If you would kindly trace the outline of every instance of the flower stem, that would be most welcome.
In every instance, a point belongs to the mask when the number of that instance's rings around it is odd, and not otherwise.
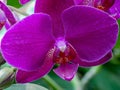
[[[79,78],[77,74],[76,74],[72,81],[70,82],[73,83],[74,86],[74,90],[81,90],[81,88],[80,84],[81,80]]]
[[[87,84],[97,73],[97,71],[98,73],[101,68],[101,66],[96,66],[98,67],[92,67],[85,75],[81,80],[81,84],[80,87],[81,85],[81,90],[85,90],[84,89]]]
[[[43,80],[45,80],[49,86],[50,85],[53,89],[54,90],[63,90],[61,86],[60,86],[52,79],[47,75],[44,77],[43,76]]]

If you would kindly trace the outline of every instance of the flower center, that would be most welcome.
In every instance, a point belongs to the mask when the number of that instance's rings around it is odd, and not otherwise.
[[[111,8],[115,1],[116,0],[98,0],[94,3],[95,7],[97,7],[99,9],[106,11],[110,9],[108,8]]]
[[[4,21],[0,21],[0,27],[4,27],[2,26],[6,23]]]
[[[76,53],[76,52],[72,46],[66,42],[64,41],[66,40],[59,40],[56,42],[56,46],[54,56],[54,62],[58,64],[66,63],[70,62],[69,63],[74,59],[75,59],[77,54]]]

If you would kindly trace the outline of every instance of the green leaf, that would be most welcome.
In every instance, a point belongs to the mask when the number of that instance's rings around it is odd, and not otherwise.
[[[116,42],[115,48],[120,48],[120,28],[119,29],[119,33],[117,43]],[[119,26],[120,27],[120,20],[118,20]]]
[[[22,6],[19,2],[19,0],[7,0],[7,4],[14,7],[18,8]]]
[[[87,85],[85,90],[119,90],[120,88],[120,65],[109,63],[108,63],[102,68],[104,69],[100,69],[102,70],[94,76],[89,82]]]
[[[14,84],[8,88],[6,89],[3,90],[49,90],[39,85],[28,83],[26,84]]]
[[[119,34],[117,42],[114,48],[120,48],[120,32],[119,30]]]

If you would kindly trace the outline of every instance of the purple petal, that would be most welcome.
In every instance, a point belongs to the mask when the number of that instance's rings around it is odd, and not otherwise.
[[[66,38],[69,43],[75,48],[80,58],[83,59],[90,61],[98,60],[100,59],[109,52],[110,52],[113,47],[115,44],[117,39],[118,33],[118,25],[116,20],[108,15],[108,14],[102,11],[91,7],[83,6],[75,6],[71,8],[68,8],[70,9],[64,11],[63,16],[63,22],[66,32]]]
[[[18,1],[22,4],[25,4],[31,0],[20,0]]]
[[[41,63],[45,58],[48,51],[51,47],[53,44],[53,38],[51,33],[52,29],[51,25],[51,21],[50,17],[46,14],[41,13],[39,14],[34,14],[30,16],[29,16],[16,24],[9,29],[9,30],[4,36],[1,42],[1,44],[2,54],[5,59],[9,64],[13,65],[13,66],[25,71],[38,69],[42,63]]]
[[[109,53],[99,60],[91,62],[85,61],[87,60],[79,59],[79,58],[75,60],[73,61],[80,64],[78,65],[81,67],[88,67],[95,66],[103,64],[107,62],[111,59],[112,55],[112,52],[109,52]]]
[[[85,0],[74,0],[75,4],[77,5],[84,1]]]
[[[115,1],[114,5],[110,8],[109,12],[117,19],[120,19],[120,0],[115,0]]]
[[[51,15],[52,16],[57,15],[55,14],[60,15],[61,15],[61,14],[63,11],[64,10],[72,5],[74,5],[74,4],[73,0],[36,0],[35,11],[36,13],[43,12]]]
[[[6,30],[10,30],[9,29],[11,26],[9,22],[7,20],[5,26]]]
[[[6,18],[3,12],[3,11],[0,10],[0,31],[6,22]]]
[[[54,69],[54,72],[60,77],[65,80],[69,80],[68,81],[72,80],[72,79],[76,73],[79,65],[78,64],[70,63],[66,63],[64,64],[60,64],[60,66],[58,68]]]
[[[25,83],[33,81],[38,79],[44,76],[45,75],[52,69],[53,65],[53,52],[54,52],[51,48],[50,52],[48,52],[46,59],[45,59],[39,69],[40,70],[28,72],[20,70],[17,71],[16,80],[18,83]]]
[[[5,15],[10,23],[12,25],[16,23],[16,18],[15,20],[14,16],[11,11],[5,4],[0,1],[0,9],[3,10],[4,14],[5,12]]]
[[[75,4],[78,5],[86,5],[93,6],[93,0],[74,0]]]
[[[73,0],[36,0],[35,11],[36,13],[43,12],[49,14],[52,18],[53,33],[55,37],[63,36],[64,35],[64,31],[63,26],[61,19],[61,14],[63,11],[64,10],[74,4]]]

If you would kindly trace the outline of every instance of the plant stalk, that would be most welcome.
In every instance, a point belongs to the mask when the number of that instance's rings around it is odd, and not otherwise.
[[[65,90],[60,86],[51,78],[49,77],[51,76],[46,75],[47,76],[43,77],[43,80],[47,82],[47,84],[51,86],[53,89],[54,90]]]

